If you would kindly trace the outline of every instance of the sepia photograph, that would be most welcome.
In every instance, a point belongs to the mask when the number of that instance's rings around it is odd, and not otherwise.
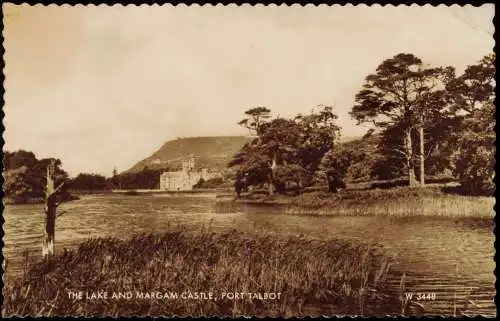
[[[3,3],[3,144],[2,148],[3,286],[2,316],[145,317],[220,317],[391,316],[496,317],[495,234],[495,101],[494,4],[437,6],[297,5],[100,5],[56,6]]]

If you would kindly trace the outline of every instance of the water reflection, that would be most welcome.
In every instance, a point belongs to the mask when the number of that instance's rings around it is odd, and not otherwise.
[[[440,292],[442,300],[435,303],[435,309],[442,312],[442,303],[448,308],[457,290],[463,300],[481,304],[478,311],[491,311],[495,291],[493,235],[491,225],[479,228],[457,223],[454,219],[412,218],[401,219],[382,217],[327,217],[299,216],[260,212],[253,214],[250,210],[237,213],[218,214],[213,211],[214,198],[209,196],[199,197],[120,196],[116,195],[97,196],[84,197],[80,200],[61,205],[60,210],[67,212],[56,221],[56,247],[58,251],[75,245],[90,237],[111,236],[126,238],[138,233],[157,233],[168,230],[172,225],[183,225],[194,228],[205,225],[217,230],[231,229],[273,232],[283,235],[305,235],[316,238],[340,238],[381,245],[394,257],[395,269],[414,275],[412,286],[414,291]],[[6,206],[4,217],[5,244],[4,254],[9,260],[8,272],[14,274],[19,271],[23,258],[23,251],[30,250],[35,257],[39,256],[43,222],[42,205]]]

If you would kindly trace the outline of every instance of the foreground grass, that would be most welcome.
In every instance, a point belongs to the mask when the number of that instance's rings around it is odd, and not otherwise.
[[[220,212],[228,212],[242,209],[241,204],[267,205],[275,205],[274,209],[270,206],[266,207],[266,210],[295,214],[344,215],[418,216],[455,217],[459,218],[466,217],[490,219],[494,217],[494,209],[495,201],[494,197],[467,196],[446,193],[442,191],[441,187],[411,188],[407,187],[397,187],[389,189],[345,190],[335,194],[331,194],[321,191],[305,193],[295,196],[282,196],[278,195],[270,196],[261,194],[253,195],[234,201],[219,201],[215,209]]]
[[[213,316],[236,315],[276,316],[332,315],[346,314],[353,315],[383,315],[398,312],[399,299],[381,293],[390,273],[390,262],[379,248],[333,239],[327,241],[313,240],[300,237],[281,239],[274,235],[244,235],[236,231],[218,234],[206,230],[194,232],[180,230],[160,235],[140,235],[126,241],[113,238],[92,239],[80,245],[76,251],[67,252],[57,258],[54,269],[48,273],[43,264],[33,265],[24,278],[16,281],[4,289],[3,315],[44,316],[57,315],[92,316],[165,316],[180,315]],[[69,291],[146,292],[213,292],[217,298],[223,292],[281,292],[279,300],[222,300],[144,299],[134,298],[130,299],[80,300],[70,299],[67,293]]]

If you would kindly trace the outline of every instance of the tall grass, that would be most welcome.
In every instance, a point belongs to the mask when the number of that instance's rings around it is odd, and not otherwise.
[[[178,230],[160,235],[139,235],[127,240],[112,238],[92,239],[82,244],[74,251],[68,251],[57,257],[54,270],[48,271],[42,263],[32,266],[27,274],[4,289],[4,315],[40,316],[59,315],[90,316],[188,316],[202,316],[248,315],[265,316],[348,315],[384,315],[398,312],[398,299],[383,293],[391,271],[389,259],[379,248],[335,239],[326,241],[297,237],[282,239],[273,234],[245,234],[235,231],[217,234],[205,229],[201,231]],[[132,291],[149,292],[154,291],[167,292],[213,292],[216,298],[223,292],[281,292],[280,300],[233,300],[133,299],[79,300],[72,299],[67,295],[68,290],[89,292],[96,291],[121,292]]]
[[[336,194],[330,194],[320,191],[306,193],[296,196],[262,196],[253,200],[244,199],[235,201],[221,200],[216,205],[216,212],[242,211],[252,209],[258,210],[258,204],[269,205],[260,210],[293,214],[340,215],[352,215],[359,216],[363,215],[386,216],[421,216],[454,217],[460,218],[467,217],[490,219],[494,217],[494,210],[495,198],[489,197],[467,196],[443,193],[440,188],[426,187],[428,188],[419,188],[397,187],[390,189],[356,190],[346,190]]]

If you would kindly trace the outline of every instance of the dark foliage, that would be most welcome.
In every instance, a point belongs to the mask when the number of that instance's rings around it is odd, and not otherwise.
[[[146,168],[138,172],[130,173],[123,173],[107,179],[107,188],[114,189],[152,189],[159,188],[159,183],[160,175],[165,170],[155,169],[150,169]]]
[[[107,184],[106,183],[106,179],[104,176],[96,174],[91,174],[81,173],[75,178],[70,181],[69,186],[71,189],[78,190],[102,190],[106,189]]]
[[[21,150],[14,152],[5,151],[3,160],[4,164],[4,175],[5,179],[4,188],[4,192],[7,197],[11,198],[16,202],[24,202],[32,198],[41,198],[45,197],[47,168],[51,162],[54,162],[54,175],[55,185],[57,186],[68,180],[68,174],[62,168],[62,163],[60,159],[52,158],[47,158],[38,160],[32,152]],[[59,196],[63,200],[71,199],[65,185]]]
[[[337,117],[333,112],[333,107],[320,105],[317,109],[306,115],[298,115],[292,119],[280,118],[269,119],[269,109],[261,110],[252,109],[248,112],[265,112],[265,117],[260,116],[259,121],[252,121],[252,124],[259,124],[255,130],[258,134],[257,138],[243,146],[239,152],[235,154],[228,166],[237,168],[235,188],[238,195],[250,187],[261,187],[266,183],[274,192],[283,193],[290,189],[296,191],[310,185],[324,155],[333,147],[336,140],[339,136],[340,129],[335,123]],[[239,124],[246,125],[247,121]]]

